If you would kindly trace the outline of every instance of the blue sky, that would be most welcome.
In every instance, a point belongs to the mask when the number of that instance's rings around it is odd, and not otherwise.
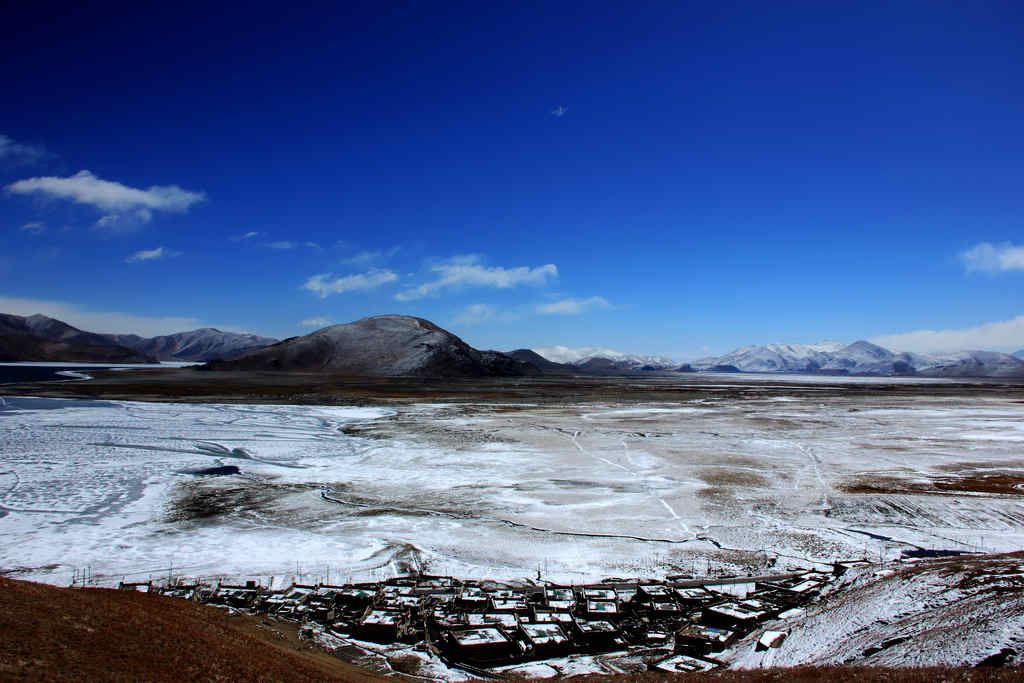
[[[911,350],[1024,347],[1024,88],[1024,11],[1018,2],[931,3],[693,3],[522,5],[331,3],[309,9],[257,4],[241,8],[46,5],[26,2],[6,11],[0,46],[6,73],[0,136],[0,311],[52,314],[91,330],[155,334],[208,325],[283,337],[373,314],[402,313],[430,318],[478,347],[599,346],[689,359],[751,343],[873,339]]]

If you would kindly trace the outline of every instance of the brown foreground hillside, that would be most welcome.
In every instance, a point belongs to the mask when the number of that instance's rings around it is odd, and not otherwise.
[[[294,625],[241,615],[230,615],[218,609],[160,595],[102,589],[71,589],[0,578],[0,680],[142,680],[293,681],[330,680],[355,682],[389,680],[342,660],[298,638]],[[574,680],[602,682],[723,681],[746,683],[781,681],[801,683],[820,680],[873,681],[893,683],[922,683],[926,681],[1024,681],[1024,670],[995,668],[895,670],[805,667],[797,669],[682,675],[651,673],[628,676],[586,676]]]
[[[316,680],[375,681],[382,680],[297,639],[293,627],[264,624],[260,618],[225,614],[222,610],[168,597],[107,589],[71,589],[0,578],[0,680],[207,680],[240,681],[255,680],[300,681]]]

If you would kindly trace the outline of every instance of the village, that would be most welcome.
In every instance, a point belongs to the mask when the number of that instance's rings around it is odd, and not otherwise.
[[[768,576],[670,577],[664,581],[609,579],[589,585],[513,585],[487,581],[461,581],[447,576],[411,575],[376,582],[335,585],[294,583],[286,589],[271,590],[252,580],[244,584],[208,583],[177,578],[162,584],[121,582],[120,589],[153,592],[246,613],[296,622],[306,638],[318,632],[349,641],[383,644],[405,643],[438,658],[445,666],[483,677],[495,677],[504,668],[573,655],[598,655],[628,659],[633,669],[672,672],[710,671],[724,665],[716,657],[763,624],[772,627],[761,634],[755,646],[760,649],[783,647],[786,636],[785,620],[804,615],[804,607],[858,561],[833,564],[832,571],[813,570]]]

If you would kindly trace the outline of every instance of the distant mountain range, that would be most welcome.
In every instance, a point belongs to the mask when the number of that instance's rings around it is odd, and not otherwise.
[[[828,341],[812,345],[790,344],[773,344],[743,347],[722,356],[704,358],[691,363],[696,370],[732,367],[744,372],[792,372],[822,374],[843,374],[877,376],[915,375],[937,377],[1024,377],[1024,360],[1008,354],[986,351],[966,351],[938,354],[921,354],[891,351],[875,344],[862,340],[850,344]]]
[[[803,373],[838,375],[954,377],[1024,377],[1024,349],[1011,354],[975,350],[938,354],[895,352],[864,340],[848,344],[828,340],[814,345],[774,344],[742,347],[724,355],[701,359],[685,365],[664,357],[633,354],[597,347],[571,349],[562,345],[502,352],[478,350],[427,320],[401,315],[375,316],[344,325],[336,325],[280,342],[271,338],[207,328],[150,338],[129,334],[98,334],[84,331],[47,316],[0,314],[0,362],[26,361],[148,363],[159,361],[207,362],[213,369],[319,371],[368,376],[439,376],[464,377],[513,376],[536,374],[589,374],[608,375],[676,371]]]
[[[530,350],[548,361],[570,367],[580,371],[603,374],[607,373],[670,370],[678,368],[681,363],[664,357],[633,354],[603,348],[589,347],[573,349],[563,346],[550,346]]]
[[[196,330],[149,338],[144,338],[134,334],[102,335],[114,343],[153,357],[161,361],[184,361],[205,362],[219,359],[232,358],[277,343],[277,339],[245,333],[226,332],[213,328],[202,328]]]
[[[361,319],[351,323],[326,327],[304,336],[291,338],[262,349],[250,352],[234,359],[211,362],[201,368],[207,370],[232,371],[238,370],[263,371],[327,372],[356,376],[484,377],[493,376],[520,376],[540,373],[537,367],[499,352],[475,350],[453,334],[424,319],[399,315],[383,315]]]
[[[228,358],[275,343],[275,339],[248,334],[231,333],[209,328],[150,338],[133,335],[98,334],[81,330],[58,320],[39,314],[25,317],[0,313],[0,362],[34,361],[69,362],[152,363],[159,361],[180,361],[203,362],[220,358]]]

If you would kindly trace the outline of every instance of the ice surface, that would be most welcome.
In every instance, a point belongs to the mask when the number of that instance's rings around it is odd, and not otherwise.
[[[104,582],[174,574],[335,581],[382,578],[418,569],[472,578],[583,580],[618,577],[814,566],[838,558],[894,558],[907,549],[1018,550],[1024,540],[1024,494],[934,488],[933,484],[988,472],[1021,477],[1024,405],[990,395],[970,398],[796,394],[783,401],[759,385],[757,396],[707,398],[692,402],[564,405],[436,403],[381,408],[149,403],[8,397],[0,405],[0,567],[22,577],[64,584],[82,567]],[[199,478],[189,472],[221,464],[238,466],[239,475]]]

